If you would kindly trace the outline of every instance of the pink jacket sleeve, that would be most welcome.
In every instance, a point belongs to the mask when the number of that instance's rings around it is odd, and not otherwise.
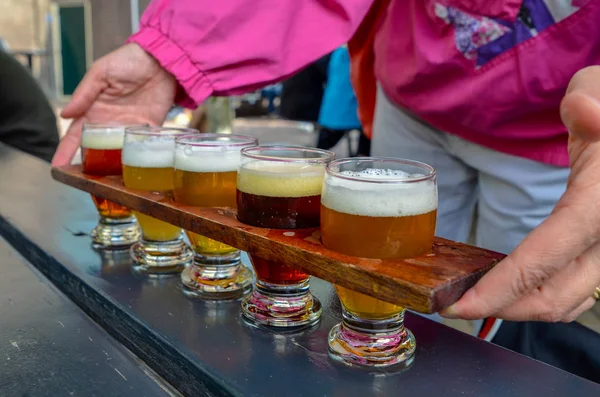
[[[128,42],[135,42],[154,57],[168,71],[175,76],[186,94],[177,101],[183,106],[194,107],[212,94],[223,95],[240,94],[283,79],[349,40],[367,12],[373,0],[153,0],[142,17],[139,31],[130,37]]]

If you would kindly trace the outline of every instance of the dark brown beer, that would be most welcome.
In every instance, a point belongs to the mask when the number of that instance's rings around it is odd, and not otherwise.
[[[299,270],[287,266],[280,263],[262,259],[262,258],[255,256],[251,256],[252,263],[258,278],[271,284],[284,285],[296,284],[305,280],[309,277],[309,275]]]
[[[271,197],[251,194],[242,192],[238,190],[237,195],[238,219],[242,222],[249,225],[267,228],[282,229],[289,229],[310,228],[319,226],[320,213],[320,195],[307,196],[303,197]]]
[[[238,175],[237,194],[238,219],[245,224],[261,227],[279,229],[293,229],[318,227],[320,216],[320,197],[324,166],[318,165],[291,163],[278,163],[256,162],[243,165]],[[304,280],[308,279],[309,275],[276,262],[269,261],[252,256],[252,262],[258,278],[269,283],[282,285],[295,284]]]
[[[260,227],[278,229],[294,229],[318,227],[320,215],[320,198],[326,164],[335,157],[332,152],[308,148],[266,146],[242,149],[242,163],[238,174],[236,199],[239,220],[247,224]],[[242,313],[245,319],[254,324],[272,327],[302,327],[314,324],[318,321],[322,313],[321,303],[309,291],[310,275],[276,261],[271,261],[252,255],[251,258],[256,275],[256,286],[253,292],[242,301]]]
[[[255,226],[268,228],[285,229],[319,227],[321,186],[324,173],[324,165],[319,165],[296,163],[283,163],[260,161],[247,163],[243,165],[238,175],[237,186],[237,198],[238,218],[241,222]]]

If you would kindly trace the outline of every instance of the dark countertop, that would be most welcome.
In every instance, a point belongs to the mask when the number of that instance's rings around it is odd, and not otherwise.
[[[0,396],[169,396],[162,381],[156,377],[134,356],[120,345],[53,286],[15,251],[4,239],[0,238],[0,270],[3,274],[0,278],[0,363]]]
[[[67,295],[113,336],[182,393],[193,395],[318,396],[406,395],[411,396],[600,396],[599,385],[511,352],[413,314],[407,314],[406,324],[415,334],[418,346],[414,365],[405,372],[393,374],[352,369],[334,363],[328,358],[326,337],[331,327],[340,321],[340,306],[329,283],[314,279],[311,290],[323,302],[324,314],[318,328],[296,335],[286,335],[252,329],[242,323],[239,313],[239,302],[206,302],[189,299],[181,293],[179,278],[155,279],[139,278],[131,274],[127,255],[100,255],[91,249],[88,233],[96,223],[96,214],[89,195],[50,180],[48,165],[22,153],[0,146],[0,233]]]

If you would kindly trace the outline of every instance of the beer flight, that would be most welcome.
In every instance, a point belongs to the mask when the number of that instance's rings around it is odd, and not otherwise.
[[[90,175],[122,175],[125,188],[153,192],[157,197],[172,196],[176,202],[186,206],[236,208],[239,221],[251,226],[287,230],[320,227],[323,245],[330,250],[352,256],[377,259],[405,259],[423,255],[432,249],[438,200],[435,170],[429,165],[414,161],[390,158],[355,158],[335,160],[334,153],[324,150],[292,146],[259,146],[255,137],[230,134],[204,134],[192,129],[142,126],[84,125],[82,133],[83,172]],[[256,281],[250,270],[241,263],[238,249],[129,209],[115,203],[92,196],[99,214],[99,223],[91,234],[94,247],[109,249],[129,246],[135,272],[151,276],[181,272],[182,289],[186,295],[202,299],[241,299],[241,313],[248,324],[274,330],[299,329],[316,325],[322,313],[321,304],[309,291],[310,275],[281,263],[250,255]],[[350,365],[383,368],[408,366],[413,358],[416,345],[414,336],[403,324],[405,308],[335,285],[342,307],[343,320],[330,331],[328,341],[331,359]]]

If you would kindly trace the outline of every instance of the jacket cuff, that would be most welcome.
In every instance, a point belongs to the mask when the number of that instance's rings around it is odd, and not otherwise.
[[[158,30],[152,27],[144,26],[137,32],[128,38],[127,43],[136,43],[143,49],[156,59],[159,64],[168,72],[174,76],[182,89],[179,89],[175,100],[177,104],[185,107],[192,108],[196,107],[212,94],[214,90],[211,83],[205,74],[193,63],[185,52],[176,44]]]

